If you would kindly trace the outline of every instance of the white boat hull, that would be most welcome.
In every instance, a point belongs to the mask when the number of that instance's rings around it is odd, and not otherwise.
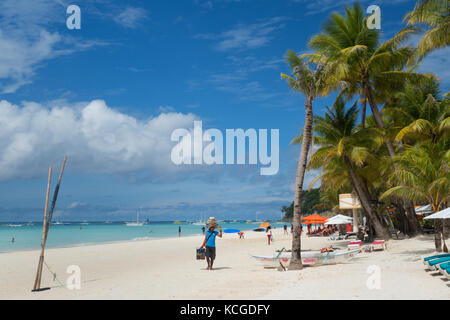
[[[332,264],[344,262],[350,260],[355,255],[361,251],[357,248],[356,250],[344,251],[345,250],[339,251],[321,253],[320,251],[310,251],[302,252],[301,256],[303,265],[315,265]],[[257,256],[253,255],[253,259],[254,258],[261,263],[266,267],[277,267],[280,261],[284,264],[289,263],[291,256],[291,252],[284,252],[279,255],[269,256]]]
[[[134,227],[139,226],[143,226],[143,223],[129,222],[131,223],[126,223],[127,226],[131,226]]]

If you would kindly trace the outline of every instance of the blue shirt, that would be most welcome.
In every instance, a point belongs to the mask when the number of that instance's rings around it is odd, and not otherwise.
[[[215,247],[215,239],[218,233],[219,232],[215,231],[212,232],[208,230],[206,233],[206,238],[208,239],[206,243],[206,246],[211,247]]]

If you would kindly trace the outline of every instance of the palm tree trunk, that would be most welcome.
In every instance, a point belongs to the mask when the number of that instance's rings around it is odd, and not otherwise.
[[[405,201],[404,206],[409,227],[409,236],[414,236],[418,234],[420,229],[415,212],[414,208],[414,204],[410,201]],[[384,129],[384,124],[382,120],[381,114],[379,111],[375,101],[370,87],[366,81],[363,85],[364,91],[365,96],[369,102],[374,119],[377,125],[380,129]],[[389,156],[392,157],[396,155],[394,148],[391,141],[386,137],[385,141]]]
[[[305,122],[303,134],[301,150],[296,174],[296,178],[293,213],[293,228],[292,251],[291,260],[288,269],[291,270],[298,270],[302,269],[301,250],[301,234],[300,230],[301,224],[301,218],[302,194],[305,171],[306,173],[307,158],[311,144],[312,138],[312,125],[313,119],[312,98],[307,96],[307,101],[305,107]]]
[[[364,190],[361,180],[357,175],[348,157],[344,155],[344,160],[346,165],[349,172],[353,187],[356,191],[359,198],[362,206],[371,221],[377,235],[378,236],[384,239],[389,239],[389,234],[383,226],[378,218],[377,213],[371,205],[369,199]]]
[[[374,99],[370,88],[368,84],[364,82],[364,92],[365,96],[368,101],[375,121],[377,126],[381,129],[384,129],[384,124],[382,120],[381,114],[378,109],[378,108]],[[392,142],[387,138],[386,137],[385,142],[387,147],[388,153],[391,157],[395,156],[395,151],[393,147]]]

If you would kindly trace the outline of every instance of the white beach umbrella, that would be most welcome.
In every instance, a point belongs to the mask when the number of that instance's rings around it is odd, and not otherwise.
[[[336,215],[328,219],[327,222],[333,221],[337,219],[343,220],[344,219],[349,220],[350,222],[354,219],[352,218],[351,217],[340,214],[339,214],[337,215]]]
[[[353,218],[339,214],[335,216],[334,216],[331,218],[329,218],[325,225],[344,224],[352,223],[353,219]]]
[[[446,208],[446,209],[439,211],[424,218],[425,219],[450,219],[450,208]]]
[[[425,219],[444,219],[443,222],[443,229],[445,224],[445,219],[450,219],[450,208],[446,208],[446,209],[439,211],[435,213],[424,218]],[[444,252],[448,252],[448,250],[445,242],[445,238],[446,237],[442,236],[444,244],[443,249]]]

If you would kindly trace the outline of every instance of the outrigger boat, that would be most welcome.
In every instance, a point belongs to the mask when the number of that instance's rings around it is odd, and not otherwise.
[[[342,250],[330,252],[312,251],[306,251],[301,253],[301,257],[303,265],[317,265],[332,264],[341,263],[349,260],[355,256],[356,254],[360,252],[360,249],[346,251]],[[272,256],[263,256],[253,255],[251,256],[260,262],[266,267],[277,267],[279,263],[286,264],[290,261],[291,257],[291,252],[281,252],[277,254]]]

